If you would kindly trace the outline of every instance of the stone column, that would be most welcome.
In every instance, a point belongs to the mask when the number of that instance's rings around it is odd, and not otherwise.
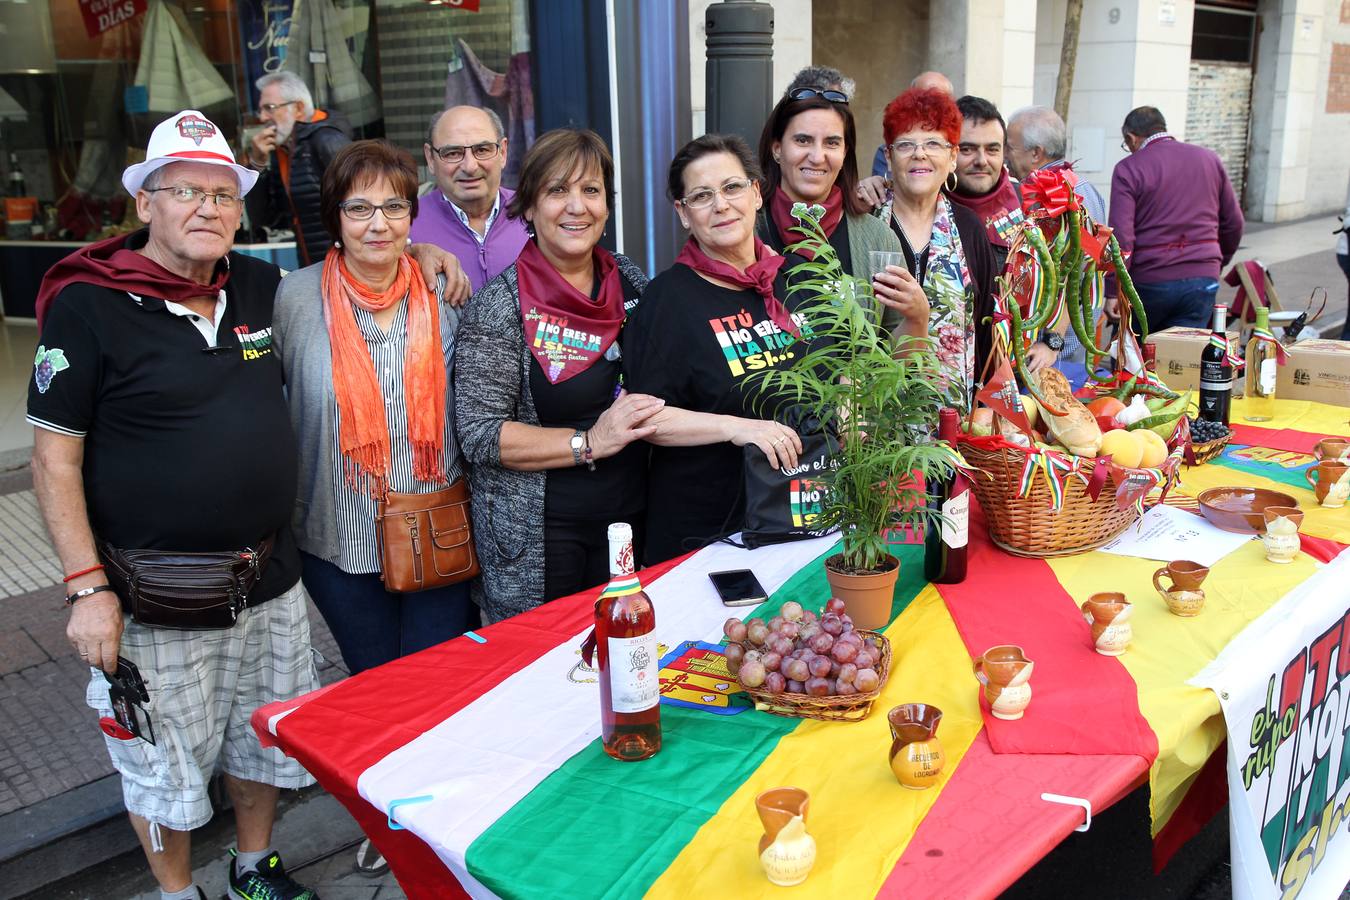
[[[929,24],[928,68],[942,72],[951,79],[957,95],[973,94],[1000,103],[1003,94],[1005,78],[1005,7],[1009,0],[967,0],[961,3],[933,0],[929,5]],[[1013,2],[1013,6],[1022,7],[1023,2]]]

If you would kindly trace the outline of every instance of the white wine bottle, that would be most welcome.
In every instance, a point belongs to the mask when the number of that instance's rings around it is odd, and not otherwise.
[[[1270,330],[1268,307],[1258,306],[1256,312],[1256,323],[1246,349],[1245,364],[1246,382],[1244,419],[1251,422],[1269,422],[1274,416],[1278,360],[1278,340]]]

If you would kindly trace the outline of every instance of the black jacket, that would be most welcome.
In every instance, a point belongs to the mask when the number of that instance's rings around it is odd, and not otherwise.
[[[289,170],[289,185],[283,185],[275,152],[253,189],[247,195],[246,204],[253,225],[277,228],[290,227],[295,228],[297,248],[301,267],[321,261],[332,242],[320,219],[320,192],[323,174],[337,152],[351,141],[351,129],[344,115],[330,111],[325,118],[315,122],[297,122],[294,129]]]

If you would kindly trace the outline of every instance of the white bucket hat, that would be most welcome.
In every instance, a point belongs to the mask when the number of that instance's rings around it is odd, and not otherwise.
[[[122,182],[127,191],[134,196],[141,188],[145,179],[151,172],[174,162],[186,161],[225,166],[233,170],[238,178],[241,195],[247,194],[256,182],[258,175],[256,171],[236,163],[232,149],[216,125],[197,110],[184,110],[165,120],[156,126],[148,142],[146,160],[129,166],[123,173]]]

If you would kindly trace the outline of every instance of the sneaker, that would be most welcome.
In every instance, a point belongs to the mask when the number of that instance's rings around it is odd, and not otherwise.
[[[314,891],[299,884],[287,875],[278,853],[274,852],[259,863],[257,868],[240,876],[236,875],[234,860],[236,852],[231,849],[229,867],[229,896],[241,900],[320,900]]]

